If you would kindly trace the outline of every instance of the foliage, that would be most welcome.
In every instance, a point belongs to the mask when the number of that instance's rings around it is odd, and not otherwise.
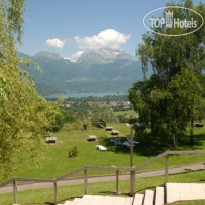
[[[154,33],[146,33],[143,37],[144,43],[139,45],[139,52],[142,62],[142,67],[145,77],[144,81],[135,83],[129,92],[130,99],[134,105],[134,109],[139,113],[139,122],[151,129],[151,134],[155,137],[161,138],[161,142],[165,141],[169,143],[170,139],[173,139],[173,144],[176,148],[178,139],[183,134],[185,134],[189,123],[191,124],[190,135],[190,142],[193,143],[193,130],[194,120],[202,119],[204,115],[204,94],[205,87],[203,82],[205,65],[205,31],[204,27],[196,32],[186,36],[170,37],[158,35]],[[194,6],[192,0],[180,1],[179,6],[184,6],[197,11],[205,17],[205,5],[201,3],[197,6]],[[146,73],[150,63],[154,72],[150,79],[146,79]],[[177,13],[178,17],[183,18],[185,14],[183,10],[181,13]],[[165,28],[160,32],[169,33],[171,30]],[[186,18],[191,19],[191,13],[186,14]]]
[[[130,111],[125,111],[115,112],[115,114],[117,117],[120,123],[129,123],[131,119],[133,119],[137,120],[138,116],[138,114],[133,110],[128,110]]]
[[[21,43],[21,36],[23,31],[22,24],[23,22],[24,0],[10,0],[6,1],[2,0],[0,3],[0,91],[0,125],[0,174],[2,178],[6,177],[9,173],[15,169],[14,165],[18,162],[31,159],[36,160],[42,157],[42,149],[45,130],[53,120],[55,115],[59,110],[55,103],[48,102],[36,92],[34,82],[29,74],[18,67],[19,63],[29,63],[30,61],[24,61],[18,58],[17,51],[15,47],[16,43]]]
[[[93,125],[97,126],[99,124],[100,120],[102,120],[106,122],[117,122],[118,120],[113,111],[109,106],[105,105],[101,105],[97,103],[92,103],[90,106],[90,114],[92,122]]]
[[[125,115],[119,115],[117,116],[120,123],[129,123],[129,118]]]
[[[151,63],[153,70],[159,77],[164,83],[168,83],[175,74],[180,73],[183,68],[189,68],[199,73],[205,68],[205,51],[204,47],[205,35],[204,37],[205,30],[204,25],[202,28],[190,35],[173,37],[169,37],[155,34],[149,32],[143,35],[143,39],[144,43],[139,45],[139,52],[142,62],[142,68],[145,74],[146,74],[149,64]],[[205,5],[202,3],[195,7],[192,0],[181,0],[179,4],[173,3],[169,3],[166,5],[175,5],[189,8],[194,10],[198,12],[205,18]],[[182,9],[180,14],[174,9],[174,17],[182,19],[190,20],[193,18],[192,13],[187,13]],[[172,28],[168,29],[164,28],[160,31],[166,34],[177,32],[177,28]],[[190,28],[186,28],[188,33]],[[181,30],[186,29],[184,28],[180,28]]]
[[[90,119],[83,120],[83,121],[79,119],[78,118],[75,122],[71,122],[65,123],[61,129],[63,131],[79,131],[83,130],[83,126],[84,124],[87,125],[88,130],[90,128],[92,128],[92,123]]]
[[[75,116],[73,112],[63,109],[61,109],[61,113],[57,114],[55,117],[54,121],[48,129],[48,131],[57,132],[61,130],[64,126],[65,124],[74,123],[77,121],[77,117]]]
[[[69,151],[69,156],[68,154],[69,158],[73,158],[77,157],[77,156],[79,152],[77,146],[75,146],[70,150]]]

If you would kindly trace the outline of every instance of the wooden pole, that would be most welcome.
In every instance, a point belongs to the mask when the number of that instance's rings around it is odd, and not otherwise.
[[[131,140],[130,147],[130,167],[133,167],[133,126],[134,125],[130,124],[130,142]]]
[[[87,195],[88,193],[88,173],[87,169],[84,169],[84,194]]]
[[[116,170],[116,193],[118,196],[119,192],[119,170]]]
[[[58,203],[58,189],[57,182],[54,182],[54,205],[57,205]]]
[[[133,131],[134,125],[132,124],[130,124],[130,142],[131,140],[130,147],[130,168],[133,168]],[[134,196],[135,190],[135,171],[131,170],[130,173],[130,195],[133,196]]]
[[[135,171],[133,171],[135,170],[131,171],[131,175],[130,184],[130,195],[133,196],[134,196],[135,192]]]
[[[15,180],[13,180],[13,196],[14,204],[17,204],[17,185]]]
[[[165,156],[165,182],[166,184],[169,180],[169,155]]]

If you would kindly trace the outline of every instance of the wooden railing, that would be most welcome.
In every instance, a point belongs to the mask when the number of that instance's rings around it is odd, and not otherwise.
[[[116,192],[118,195],[119,191],[119,172],[122,171],[129,171],[130,173],[130,192],[131,196],[133,196],[135,192],[135,177],[136,171],[162,158],[165,158],[165,183],[168,182],[169,170],[169,156],[171,155],[192,154],[205,154],[205,150],[196,150],[192,151],[167,151],[139,165],[131,167],[119,167],[97,166],[86,166],[79,169],[71,172],[63,176],[53,179],[47,179],[27,178],[23,178],[15,177],[1,184],[0,183],[0,188],[12,183],[13,185],[13,198],[14,204],[17,204],[17,182],[48,182],[53,183],[54,191],[54,204],[57,205],[58,201],[58,182],[66,179],[67,178],[82,172],[84,173],[84,194],[88,194],[88,170],[100,170],[115,171],[116,175]]]

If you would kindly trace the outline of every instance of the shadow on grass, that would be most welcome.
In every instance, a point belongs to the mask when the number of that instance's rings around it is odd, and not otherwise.
[[[116,194],[116,192],[112,191],[100,191],[102,192],[97,192],[101,195],[113,196],[117,196],[120,195],[121,197],[124,196],[131,196],[129,195],[131,194],[127,193],[120,192],[120,194]]]
[[[145,193],[145,192],[147,189],[152,190],[156,189],[156,186],[157,185],[152,185],[154,186],[147,186],[144,188],[140,189],[136,189],[136,192]],[[158,184],[157,186],[159,186],[163,187],[165,185],[163,184]]]
[[[162,153],[167,150],[173,150],[173,144],[172,140],[165,137],[163,138],[153,137],[151,134],[147,133],[143,133],[134,138],[135,141],[139,141],[140,143],[134,146],[134,152],[136,155],[152,157]],[[205,141],[205,134],[195,134],[194,137],[194,143],[190,145],[190,139],[188,135],[181,136],[178,141],[180,146],[176,149],[181,150],[196,150],[203,146],[203,142]],[[100,139],[100,143],[104,146],[110,151],[112,151],[116,153],[124,153],[128,154],[130,153],[130,149],[121,145],[114,145],[110,140],[116,138],[112,136],[109,137],[111,138],[102,138]],[[126,141],[126,137],[120,137],[121,141],[122,142]]]
[[[205,133],[202,134],[202,133],[198,134],[195,134],[193,140],[193,144],[190,144],[190,137],[188,135],[184,136],[183,137],[179,139],[180,148],[186,150],[184,149],[191,150],[196,150],[203,146],[203,142],[205,141]]]
[[[147,156],[155,156],[161,153],[165,150],[167,149],[167,148],[156,140],[152,140],[154,139],[149,135],[146,136],[146,137],[139,139],[134,138],[135,141],[139,141],[140,143],[134,146],[134,152],[136,155]],[[111,138],[101,138],[100,142],[103,146],[107,147],[108,150],[117,153],[125,153],[129,154],[130,153],[130,149],[124,146],[120,145],[114,145],[110,140],[114,137],[109,137]],[[122,142],[126,141],[126,137],[120,137],[121,141]]]
[[[67,201],[72,201],[76,198],[80,198],[84,197],[81,195],[79,196],[77,196],[63,199],[59,201],[58,200],[58,204],[64,204],[66,200]],[[52,203],[45,202],[45,204],[51,205],[55,205]]]
[[[45,202],[43,203],[21,203],[21,205],[38,205],[42,204],[43,205],[43,204],[48,205],[54,205],[54,203],[50,202]],[[12,203],[11,205],[13,205]]]

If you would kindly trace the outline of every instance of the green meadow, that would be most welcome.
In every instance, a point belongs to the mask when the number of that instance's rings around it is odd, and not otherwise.
[[[58,177],[85,166],[129,166],[130,155],[129,154],[129,149],[121,146],[115,146],[109,141],[112,137],[109,132],[104,131],[104,129],[95,129],[84,132],[78,132],[68,133],[64,132],[54,133],[51,135],[57,137],[58,141],[56,144],[45,144],[45,150],[44,157],[37,166],[32,163],[33,162],[27,163],[23,162],[19,165],[17,170],[14,175],[19,177],[52,178]],[[134,147],[134,165],[138,165],[163,152],[149,139],[146,140]],[[200,162],[204,162],[204,155],[175,155],[170,157],[170,166],[175,166]],[[197,128],[195,131],[195,146],[190,146],[186,144],[179,147],[179,150],[193,150],[200,149],[205,150],[205,128]],[[124,124],[110,124],[113,128],[119,130],[122,141],[126,140],[125,136],[129,135],[129,128]],[[164,168],[164,159],[161,159],[143,169],[155,169]],[[68,158],[69,151],[75,146],[77,146],[79,152],[76,158]],[[93,171],[88,173],[91,175],[112,174],[112,172],[102,171]],[[93,142],[87,141],[88,135],[97,135],[97,141]],[[101,145],[107,147],[108,151],[100,151],[96,149],[96,145]]]

